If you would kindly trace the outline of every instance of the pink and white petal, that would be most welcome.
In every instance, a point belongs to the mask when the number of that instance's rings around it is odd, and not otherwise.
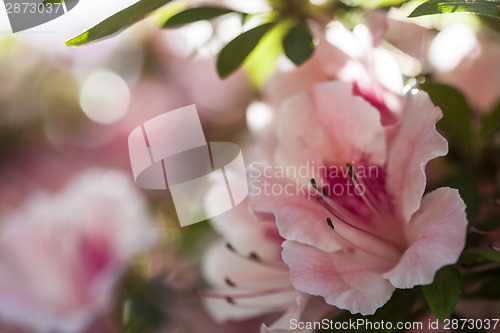
[[[278,320],[274,322],[269,326],[262,324],[261,329],[261,333],[275,333],[286,332],[290,331],[290,322],[294,319],[299,320],[304,310],[312,296],[302,293],[297,293],[297,297],[296,301]]]
[[[276,155],[277,164],[300,166],[311,165],[313,161],[320,165],[326,162],[346,163],[359,159],[362,153],[374,164],[383,165],[386,159],[386,145],[379,112],[361,97],[353,96],[352,85],[342,82],[327,82],[316,85],[311,92],[299,94],[286,101],[281,110],[278,126],[278,145]]]
[[[326,212],[322,206],[312,197],[308,198],[308,194],[309,188],[286,178],[266,177],[263,173],[260,178],[254,179],[250,182],[251,190],[250,204],[253,210],[259,213],[270,213],[274,214],[276,218],[276,222],[280,235],[287,240],[292,240],[311,245],[327,252],[331,252],[340,249],[340,246],[332,236],[328,226],[325,220],[326,216]],[[277,190],[273,193],[273,188],[282,190],[278,195]]]
[[[426,183],[425,167],[428,161],[439,156],[447,155],[448,149],[447,141],[436,130],[435,124],[442,116],[441,110],[432,103],[427,93],[421,91],[413,90],[407,94],[407,102],[402,123],[389,148],[389,154],[387,164],[387,184],[389,192],[396,202],[395,206],[400,207],[402,218],[409,222],[411,215],[419,209],[421,199],[425,189]]]
[[[204,258],[202,268],[204,277],[209,284],[227,292],[242,291],[255,291],[277,289],[292,289],[289,283],[288,271],[286,265],[278,266],[264,264],[245,257],[245,254],[237,254],[228,249],[224,242],[218,242],[209,247]],[[233,283],[227,284],[228,279]]]
[[[346,309],[353,313],[360,313],[364,315],[372,314],[389,300],[394,290],[389,281],[381,277],[379,273],[370,269],[368,264],[349,254],[340,252],[326,253],[313,247],[295,242],[285,241],[283,245],[283,259],[290,269],[290,280],[296,290],[310,294],[324,297],[326,302],[341,309]]]
[[[465,210],[466,206],[459,194],[458,190],[449,188],[440,188],[423,196],[421,208],[412,217],[406,234],[411,245],[405,252],[397,266],[383,275],[383,277],[389,279],[396,288],[411,288],[416,285],[423,285],[432,283],[436,271],[445,266],[456,262],[465,245],[467,222]]]

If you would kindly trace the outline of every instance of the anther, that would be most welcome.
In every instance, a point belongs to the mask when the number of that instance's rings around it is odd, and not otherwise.
[[[319,190],[316,183],[315,179],[313,179],[315,178],[311,179],[311,184],[313,188],[317,191],[319,191]]]
[[[255,261],[259,262],[261,261],[260,257],[257,253],[253,252],[252,251],[249,255],[249,258]]]
[[[235,248],[229,243],[226,243],[226,248],[232,252],[236,252]]]
[[[331,230],[335,230],[333,223],[330,217],[327,217],[326,220],[328,225]]]
[[[225,278],[225,282],[228,286],[232,287],[236,287],[236,285],[232,280],[227,277]]]
[[[488,247],[492,250],[498,252],[500,252],[500,248],[497,246],[493,244],[489,244]]]

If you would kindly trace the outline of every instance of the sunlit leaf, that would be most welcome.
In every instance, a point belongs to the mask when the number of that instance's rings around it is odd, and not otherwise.
[[[276,68],[276,63],[279,57],[283,52],[282,41],[286,32],[290,29],[290,23],[284,20],[275,25],[261,40],[257,46],[246,59],[243,66],[245,68],[250,79],[254,85],[260,89],[274,72]]]
[[[497,1],[481,0],[463,0],[459,1],[453,0],[430,0],[417,7],[408,17],[416,17],[428,15],[448,13],[469,13],[492,16],[496,17],[500,17],[500,5]]]
[[[217,67],[218,73],[221,78],[224,78],[228,76],[238,69],[249,55],[255,48],[263,37],[272,27],[275,23],[267,23],[256,27],[241,34],[227,44],[221,51],[217,60]]]
[[[232,10],[227,8],[212,6],[204,6],[202,7],[190,8],[183,11],[173,16],[168,20],[164,23],[163,27],[167,28],[176,27],[186,24],[195,22],[203,20],[207,20],[230,13],[235,12]]]
[[[284,38],[283,41],[284,52],[289,59],[297,65],[300,65],[304,62],[311,57],[314,51],[314,46],[313,37],[307,25],[303,22],[300,22],[293,27],[292,27]]]
[[[451,314],[460,297],[462,290],[462,277],[459,271],[453,266],[446,266],[438,271],[435,276],[434,280],[432,284],[423,286],[422,289],[425,297],[433,313],[441,322],[450,317]]]
[[[111,16],[90,29],[64,43],[69,46],[77,46],[84,45],[115,34],[143,19],[150,13],[170,2],[172,0],[141,0],[136,3]]]

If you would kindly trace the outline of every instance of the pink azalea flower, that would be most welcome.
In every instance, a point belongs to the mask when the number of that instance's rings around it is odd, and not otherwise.
[[[264,323],[261,328],[261,332],[275,332],[290,331],[290,319],[304,320],[304,316],[320,318],[329,307],[321,300],[311,300],[310,296],[297,292],[290,283],[288,268],[281,258],[281,245],[283,241],[274,223],[263,223],[256,220],[251,214],[246,201],[231,210],[212,219],[213,228],[224,238],[215,242],[209,247],[203,261],[203,276],[212,288],[210,292],[199,292],[204,298],[206,309],[217,322],[222,323],[236,320],[240,321],[260,317],[265,320],[262,316],[281,313],[281,317],[268,327]],[[207,210],[216,207],[221,193],[225,188],[214,186],[206,201]],[[304,313],[307,305],[309,309]],[[310,312],[308,302],[311,306]]]
[[[151,245],[154,239],[144,199],[127,176],[119,172],[90,169],[75,177],[63,190],[55,194],[40,193],[34,194],[17,210],[1,218],[0,251],[0,320],[4,323],[29,329],[38,332],[82,332],[98,318],[106,313],[111,305],[113,288],[133,255]]]
[[[293,65],[282,66],[269,81],[265,89],[266,98],[272,106],[278,109],[282,102],[288,98],[302,91],[311,89],[315,84],[335,79],[353,84],[355,94],[362,96],[381,112],[383,124],[394,123],[399,118],[402,105],[403,82],[401,72],[396,61],[389,52],[378,46],[386,30],[386,26],[377,25],[370,30],[367,26],[361,24],[356,26],[352,31],[347,30],[340,22],[334,21],[328,25],[324,36],[319,37],[320,41],[312,58],[296,69]]]
[[[442,116],[440,109],[433,105],[426,93],[413,90],[407,96],[401,123],[389,133],[382,127],[380,112],[364,99],[354,95],[352,85],[340,82],[317,84],[311,91],[302,93],[284,102],[278,121],[278,143],[275,155],[275,165],[253,170],[254,179],[251,183],[252,207],[258,214],[273,213],[280,233],[284,239],[282,256],[290,271],[292,284],[299,291],[324,297],[327,303],[365,315],[372,314],[390,298],[395,288],[408,288],[432,282],[435,272],[443,266],[454,263],[464,247],[467,223],[464,203],[456,189],[442,188],[423,196],[426,184],[425,165],[430,159],[447,154],[447,141],[435,130],[435,124]]]

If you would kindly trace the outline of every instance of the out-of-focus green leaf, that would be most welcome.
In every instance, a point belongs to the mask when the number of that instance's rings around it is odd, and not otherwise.
[[[500,102],[489,114],[489,115],[483,120],[482,127],[483,134],[487,136],[487,137],[491,136],[494,132],[500,129]]]
[[[382,8],[392,7],[401,5],[404,3],[410,1],[408,0],[355,0],[348,3],[354,3],[354,4],[363,8],[369,9]]]
[[[299,22],[299,23],[292,27],[283,39],[283,43],[284,51],[287,57],[293,62],[297,65],[301,65],[304,62],[311,57],[314,51],[314,47],[313,37],[307,25],[303,22]]]
[[[463,252],[459,260],[459,262],[470,262],[475,259],[479,258],[480,259],[485,259],[486,261],[493,262],[500,262],[500,254],[499,252],[487,249],[470,249]]]
[[[247,31],[238,36],[227,44],[221,51],[217,60],[217,67],[218,73],[221,78],[225,78],[234,72],[242,65],[244,61],[259,43],[263,36],[273,27],[274,23],[268,23],[261,25]]]
[[[207,20],[230,13],[235,12],[232,10],[227,8],[212,6],[201,6],[203,7],[190,8],[183,11],[173,16],[164,23],[163,27],[166,28],[177,27],[182,25],[199,21],[203,20]]]
[[[491,300],[500,300],[500,283],[498,283],[498,277],[500,273],[500,268],[497,266],[491,269],[478,271],[471,274],[465,276],[466,283],[471,283],[475,285],[479,286],[479,288],[475,288],[471,290],[463,295],[464,298],[482,299]]]
[[[416,17],[428,15],[448,13],[469,13],[492,16],[496,17],[500,17],[500,5],[497,1],[481,0],[463,0],[459,1],[453,0],[429,0],[416,8],[408,17]]]
[[[397,331],[397,322],[405,322],[409,316],[412,309],[419,296],[419,289],[413,289],[411,290],[396,290],[389,301],[384,306],[380,308],[371,316],[363,316],[359,314],[352,314],[348,311],[344,311],[330,318],[333,322],[340,323],[359,322],[363,321],[364,323],[368,322],[372,324],[384,321],[386,324],[383,332],[389,333]],[[363,325],[359,324],[355,328],[347,326],[345,329],[323,329],[316,331],[319,333],[333,332],[356,333],[365,333],[377,331],[368,325]],[[391,325],[387,325],[388,321],[392,323],[392,329],[387,328]]]
[[[459,271],[453,266],[446,266],[438,271],[435,276],[434,280],[432,284],[423,286],[422,289],[425,297],[433,313],[441,322],[450,317],[451,314],[460,297],[462,290],[462,277]]]
[[[283,52],[282,41],[286,32],[289,31],[290,23],[284,20],[277,23],[261,40],[257,46],[246,59],[244,63],[244,67],[247,71],[249,77],[255,87],[259,88],[263,86],[264,84],[274,72],[276,67],[276,61]]]
[[[44,0],[46,1],[42,2],[43,5],[52,4],[65,2],[67,0]]]
[[[446,186],[458,189],[461,196],[467,206],[466,211],[469,224],[472,224],[479,211],[480,203],[480,196],[478,187],[478,183],[477,179],[473,176],[465,173],[460,174],[452,177],[445,180],[439,184],[439,187],[444,187]]]
[[[463,94],[454,88],[444,84],[427,82],[420,85],[420,88],[428,93],[433,103],[440,107],[444,114],[443,118],[438,122],[437,127],[447,133],[446,137],[451,144],[453,148],[458,148],[468,153],[472,150],[474,137],[473,136],[471,124],[472,118],[472,113]]]
[[[119,32],[128,27],[145,18],[150,13],[170,2],[172,0],[139,0],[138,2],[128,7],[106,19],[90,29],[79,35],[69,40],[65,44],[68,46],[78,46],[87,44],[112,35]]]

